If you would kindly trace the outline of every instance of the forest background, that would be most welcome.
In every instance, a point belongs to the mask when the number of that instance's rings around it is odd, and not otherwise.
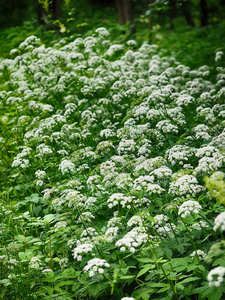
[[[225,0],[219,0],[128,0],[85,0],[81,1],[71,0],[35,0],[37,1],[26,0],[8,1],[0,0],[0,39],[1,43],[0,52],[0,57],[9,57],[9,51],[17,46],[27,37],[32,34],[38,35],[46,45],[51,45],[62,38],[72,36],[78,37],[90,34],[97,27],[104,26],[110,33],[112,39],[122,43],[132,37],[141,45],[144,40],[152,44],[156,44],[165,50],[165,55],[171,55],[177,58],[181,62],[193,68],[199,67],[204,64],[212,65],[214,62],[214,52],[220,49],[223,44],[225,27]]]

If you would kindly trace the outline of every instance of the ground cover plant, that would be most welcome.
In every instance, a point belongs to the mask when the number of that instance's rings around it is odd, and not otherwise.
[[[129,40],[124,44],[112,44],[107,29],[99,28],[92,35],[82,38],[63,39],[51,47],[45,47],[36,36],[30,36],[16,49],[11,50],[11,59],[1,59],[0,64],[0,102],[1,154],[0,210],[1,242],[0,247],[1,299],[144,299],[223,299],[225,291],[224,282],[225,264],[223,231],[225,227],[224,203],[225,121],[224,54],[220,51],[216,52],[214,68],[204,65],[195,71],[181,64],[174,59],[163,55],[156,45],[144,44],[138,48],[135,40]],[[218,75],[214,81],[209,80],[216,71]]]

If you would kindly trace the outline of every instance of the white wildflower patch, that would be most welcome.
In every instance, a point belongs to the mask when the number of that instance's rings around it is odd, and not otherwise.
[[[73,164],[70,160],[66,160],[66,159],[64,160],[60,163],[59,168],[62,174],[63,175],[69,173],[69,174],[73,174],[75,171],[75,167],[74,162]]]
[[[11,51],[11,59],[0,58],[0,125],[1,129],[0,146],[0,232],[3,237],[0,258],[3,269],[1,281],[5,295],[9,300],[15,295],[23,296],[13,282],[17,282],[19,271],[21,284],[25,287],[26,274],[31,273],[31,283],[34,287],[36,278],[48,278],[53,284],[52,288],[57,289],[56,275],[70,278],[56,290],[66,297],[83,297],[101,299],[109,295],[114,299],[131,300],[135,298],[170,297],[182,298],[188,290],[187,297],[192,297],[199,285],[199,278],[206,284],[205,272],[209,271],[208,280],[210,286],[220,287],[223,283],[225,270],[217,265],[224,260],[224,242],[220,237],[225,228],[225,217],[222,206],[212,199],[220,194],[223,205],[225,149],[225,104],[225,84],[224,55],[220,50],[216,51],[216,66],[201,66],[194,70],[177,62],[173,57],[166,57],[159,47],[145,43],[140,48],[135,40],[112,44],[107,28],[92,29],[93,34],[65,36],[47,48],[36,36],[29,37],[18,48]],[[47,281],[38,280],[38,296],[45,299]],[[138,283],[135,277],[151,284],[147,292]],[[208,176],[211,185],[208,194],[205,185]],[[209,264],[202,265],[202,258],[216,268],[210,271]],[[212,218],[215,209],[218,215],[213,225]],[[185,289],[169,286],[176,281],[177,287],[185,285]],[[29,297],[33,298],[33,289],[29,289]],[[199,297],[204,298],[200,288]],[[209,289],[207,296],[213,297]],[[35,272],[29,272],[29,268],[33,268]],[[170,276],[168,283],[165,276]]]
[[[105,235],[106,240],[110,242],[111,242],[116,238],[118,234],[119,228],[120,227],[116,226],[114,227],[110,227],[106,230]]]
[[[165,179],[165,178],[169,179],[172,175],[172,170],[166,166],[162,166],[162,167],[156,169],[150,173],[150,175],[156,177],[158,179]]]
[[[110,267],[110,264],[105,261],[107,260],[103,259],[95,258],[93,259],[88,261],[87,265],[84,267],[84,271],[89,273],[89,276],[92,277],[96,275],[97,274],[103,274],[105,269]]]
[[[223,212],[219,214],[215,219],[214,224],[214,228],[213,228],[215,232],[217,229],[221,229],[221,231],[224,231],[225,229],[225,212]]]
[[[147,233],[145,231],[144,227],[135,227],[125,235],[124,236],[122,239],[118,240],[115,244],[116,246],[120,247],[120,251],[123,252],[127,250],[128,250],[133,253],[135,252],[137,247],[146,242],[148,237]]]
[[[220,287],[220,286],[224,280],[225,270],[225,268],[220,266],[218,267],[217,267],[211,270],[207,276],[207,279],[210,287]]]
[[[120,205],[124,208],[124,207],[131,208],[131,205],[134,199],[134,197],[132,196],[126,196],[122,193],[113,193],[107,201],[109,209],[110,208]]]
[[[195,153],[196,150],[190,147],[182,145],[176,145],[166,151],[166,153],[168,160],[172,165],[174,165],[178,163],[179,165],[183,165],[183,164],[188,162],[190,158],[192,158]]]
[[[94,245],[89,243],[86,243],[82,244],[78,244],[76,248],[74,248],[72,252],[73,252],[73,256],[75,260],[81,261],[83,259],[83,255],[87,253],[92,251],[94,247]]]
[[[183,218],[185,218],[190,215],[193,214],[197,214],[201,211],[202,207],[197,201],[189,200],[187,200],[179,207],[178,214],[179,215]]]
[[[134,171],[137,172],[150,172],[159,167],[160,167],[166,163],[166,160],[162,157],[159,156],[154,158],[146,159],[141,163],[136,166]]]
[[[177,181],[172,181],[170,184],[169,191],[172,195],[179,196],[183,198],[188,197],[193,197],[197,195],[199,193],[205,190],[205,189],[203,186],[199,185],[197,179],[192,175],[185,175],[175,180]]]
[[[126,141],[121,141],[119,144],[118,148],[117,149],[119,155],[123,154],[132,153],[135,151],[135,145],[136,145],[135,141],[131,140],[124,140]]]
[[[190,256],[192,259],[196,256],[200,258],[198,259],[202,259],[207,255],[204,251],[200,250],[197,250],[193,252],[190,254]]]

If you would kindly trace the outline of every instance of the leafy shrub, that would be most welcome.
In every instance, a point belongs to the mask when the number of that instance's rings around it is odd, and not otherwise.
[[[2,298],[11,299],[131,299],[222,299],[225,290],[222,284],[225,266],[221,234],[215,230],[224,225],[223,207],[212,200],[204,185],[204,176],[224,179],[225,147],[224,118],[224,69],[222,65],[223,53],[217,54],[216,63],[217,83],[210,82],[210,67],[204,66],[195,71],[177,62],[174,58],[164,57],[155,45],[144,44],[136,50],[136,42],[132,40],[123,45],[112,44],[107,29],[98,28],[92,36],[77,38],[68,43],[63,39],[52,47],[45,47],[36,36],[30,36],[16,49],[11,50],[12,59],[2,59],[0,63],[0,84],[1,172],[1,272]],[[214,226],[213,221],[218,213],[219,217]]]

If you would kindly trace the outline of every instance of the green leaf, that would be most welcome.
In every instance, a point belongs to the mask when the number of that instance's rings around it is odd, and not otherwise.
[[[150,270],[152,266],[152,264],[147,264],[147,266],[146,264],[142,270],[141,269],[137,276],[137,278],[141,276]]]
[[[49,215],[45,215],[43,218],[45,222],[49,223],[54,220],[57,216],[58,215],[52,214],[47,214]]]
[[[161,289],[156,292],[158,293],[162,293],[166,291],[171,289],[170,283],[169,285],[167,282],[166,286],[167,285],[166,287],[162,288]]]
[[[18,255],[21,260],[24,261],[28,260],[27,257],[27,256],[25,252],[19,252]]]
[[[168,284],[164,283],[150,283],[152,284],[147,284],[148,287],[155,288],[162,288],[163,286],[163,288],[167,287]]]
[[[38,195],[40,194],[35,193],[33,195],[32,193],[29,197],[25,197],[25,202],[27,202],[38,203],[43,201],[43,198]]]
[[[37,206],[33,209],[33,212],[36,217],[39,216],[40,211],[41,213],[42,207],[43,206],[39,205]]]
[[[178,283],[177,285],[176,283],[176,288],[182,290],[184,290],[184,286],[182,284]]]
[[[132,275],[127,275],[123,276],[119,277],[119,278],[124,280],[128,279],[132,279],[136,276]]]
[[[180,282],[178,283],[182,284],[195,281],[201,279],[197,277],[190,277],[188,278],[187,278],[183,280]]]
[[[74,280],[67,280],[65,281],[61,281],[55,286],[61,287],[62,286],[69,285],[73,285],[74,284]]]
[[[217,258],[213,263],[212,266],[219,266],[217,265],[224,267],[225,267],[225,257],[219,257],[221,258]]]
[[[70,269],[66,269],[62,272],[62,276],[66,278],[75,278],[80,276],[82,272],[80,271],[76,271],[72,268],[68,268]]]
[[[144,263],[154,262],[154,260],[147,258],[138,258],[137,260]]]
[[[150,295],[146,293],[145,294],[141,294],[142,299],[144,300],[148,300],[150,297]]]
[[[47,271],[49,272],[44,272],[45,277],[49,279],[52,279],[54,276],[54,272],[52,271]]]

